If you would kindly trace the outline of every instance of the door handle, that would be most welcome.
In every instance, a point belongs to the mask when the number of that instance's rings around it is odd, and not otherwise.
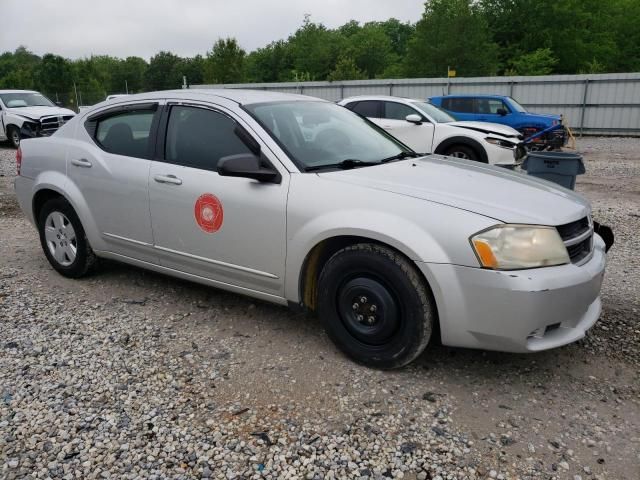
[[[83,158],[81,159],[73,159],[71,160],[71,164],[78,167],[91,168],[93,164],[88,160]]]
[[[182,184],[182,180],[173,175],[154,175],[154,180],[159,183],[171,184],[176,185],[180,185]]]

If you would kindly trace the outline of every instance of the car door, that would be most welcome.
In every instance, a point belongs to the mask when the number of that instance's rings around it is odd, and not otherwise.
[[[478,116],[477,119],[481,121],[503,124],[508,124],[508,119],[506,118],[511,112],[510,108],[504,103],[502,99],[496,98],[478,98],[476,101],[476,107]],[[499,114],[500,110],[504,110],[507,113],[504,115]]]
[[[148,179],[155,143],[155,137],[159,115],[159,102],[129,104],[99,111],[77,126],[76,141],[70,143],[67,152],[67,171],[70,179],[80,191],[105,244],[108,251],[154,263],[158,262],[153,250],[153,239],[149,212]]]
[[[246,124],[241,117],[222,105],[198,104],[181,105],[177,103],[167,105],[162,119],[164,143],[158,147],[159,156],[152,164],[150,174],[150,208],[155,246],[163,266],[211,280],[225,286],[234,286],[247,293],[256,292],[281,297],[283,293],[286,247],[286,203],[289,180],[288,173],[271,152],[255,135],[250,135]],[[241,130],[260,144],[263,161],[270,163],[282,173],[281,183],[261,183],[252,179],[221,176],[216,171],[219,158],[249,153],[250,149],[237,133]]]
[[[382,120],[380,124],[385,130],[415,151],[422,153],[431,153],[434,133],[434,124],[429,121],[422,113],[408,105],[399,102],[389,101],[383,101],[383,109]],[[409,115],[417,115],[422,119],[421,123],[410,122],[405,119]]]

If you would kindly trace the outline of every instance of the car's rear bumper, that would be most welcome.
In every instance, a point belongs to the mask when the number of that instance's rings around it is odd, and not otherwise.
[[[600,291],[606,260],[603,241],[595,234],[593,256],[587,263],[580,266],[571,265],[514,271],[496,271],[446,264],[417,264],[431,284],[437,304],[442,340],[445,345],[515,352],[534,352],[564,345],[582,338],[598,319],[601,311]]]
[[[14,187],[19,205],[22,211],[30,222],[35,226],[35,220],[33,216],[32,200],[33,194],[34,180],[23,176],[16,176],[14,182]]]

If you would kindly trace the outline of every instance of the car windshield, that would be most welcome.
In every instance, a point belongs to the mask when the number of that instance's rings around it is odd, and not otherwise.
[[[432,104],[424,102],[412,102],[413,105],[432,119],[437,123],[447,123],[457,121],[451,115]]]
[[[0,98],[7,108],[17,108],[35,106],[49,106],[47,107],[56,106],[50,100],[41,94],[36,92],[17,92],[15,93],[6,93],[0,94]]]
[[[508,97],[512,108],[516,111],[520,113],[526,113],[526,109],[517,102],[517,101],[510,97]]]
[[[414,155],[410,149],[364,118],[343,107],[332,103],[317,101],[293,101],[291,102],[276,102],[245,105],[244,107],[269,133],[284,149],[301,170],[306,171],[328,168],[354,168],[358,166],[376,165],[397,158],[404,158],[408,155]]]

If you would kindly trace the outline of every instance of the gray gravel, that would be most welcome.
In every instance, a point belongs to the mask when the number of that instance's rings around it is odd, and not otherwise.
[[[64,279],[51,270],[40,250],[35,232],[18,211],[10,183],[15,170],[14,150],[0,149],[0,215],[0,478],[189,478],[273,478],[538,479],[640,479],[640,327],[638,323],[640,271],[635,251],[640,223],[640,139],[584,139],[577,146],[586,156],[588,174],[579,178],[578,189],[593,202],[596,219],[613,226],[617,236],[603,289],[604,315],[585,340],[571,346],[534,355],[516,355],[432,346],[416,363],[400,371],[384,372],[367,369],[344,358],[329,341],[317,319],[242,297],[105,261],[94,276],[76,281]]]

